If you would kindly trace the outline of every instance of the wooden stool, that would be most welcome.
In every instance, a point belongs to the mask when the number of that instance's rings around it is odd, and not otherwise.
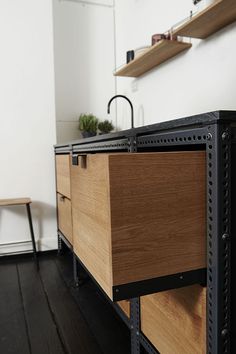
[[[37,269],[39,269],[39,265],[38,260],[36,246],[33,228],[31,212],[30,206],[31,202],[31,199],[29,198],[19,198],[17,199],[0,199],[0,206],[11,206],[22,205],[26,205],[27,212],[30,230],[31,237],[33,249],[34,257],[36,263]]]

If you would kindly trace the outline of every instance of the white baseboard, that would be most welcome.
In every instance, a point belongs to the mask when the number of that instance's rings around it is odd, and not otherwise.
[[[37,244],[38,246],[38,250],[41,251],[45,251],[54,250],[58,248],[58,238],[56,237],[53,237],[49,238],[43,238],[39,240]]]
[[[3,256],[9,254],[14,254],[27,253],[32,252],[32,242],[27,240],[28,241],[20,241],[8,243],[0,244],[0,256]],[[46,251],[53,250],[57,249],[57,238],[53,237],[54,238],[44,238],[37,241],[36,244],[37,250],[42,251]]]

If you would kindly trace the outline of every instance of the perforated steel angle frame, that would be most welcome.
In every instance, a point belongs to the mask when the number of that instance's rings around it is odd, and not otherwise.
[[[167,130],[143,136],[130,136],[126,146],[126,140],[122,140],[121,144],[124,151],[127,147],[129,152],[144,151],[152,148],[156,151],[165,149],[177,151],[180,147],[197,145],[206,150],[207,160],[206,166],[207,178],[207,290],[207,354],[220,354],[233,353],[230,346],[231,322],[231,313],[230,309],[231,301],[230,297],[231,287],[231,172],[231,162],[232,130],[235,133],[236,128],[231,128],[232,120],[227,121],[218,119],[218,121],[203,127],[193,126],[184,129],[180,127],[172,131]],[[139,354],[141,344],[149,354],[158,353],[152,346],[140,331],[140,310],[139,298],[131,299],[131,317],[128,323],[131,329],[132,354]],[[121,150],[121,146],[117,146],[113,140],[112,145],[103,144],[102,151],[110,150]],[[100,152],[99,144],[91,144],[91,150]],[[82,151],[90,151],[89,147],[84,145]]]

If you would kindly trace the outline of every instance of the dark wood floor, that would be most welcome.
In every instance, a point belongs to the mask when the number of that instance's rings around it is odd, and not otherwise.
[[[85,280],[79,289],[73,288],[72,265],[72,260],[70,252],[60,256],[54,254],[41,254],[39,258],[40,262],[40,270],[38,274],[31,257],[0,258],[0,354],[7,354],[126,354],[130,354],[130,340],[128,328],[120,319],[112,307],[105,299],[90,279]]]

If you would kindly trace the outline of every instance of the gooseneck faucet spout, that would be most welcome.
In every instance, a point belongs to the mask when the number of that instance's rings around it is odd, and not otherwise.
[[[108,103],[107,109],[107,113],[110,114],[110,106],[113,100],[117,98],[123,98],[129,102],[131,109],[131,128],[134,128],[134,115],[132,102],[125,96],[123,95],[116,95],[112,97]]]

